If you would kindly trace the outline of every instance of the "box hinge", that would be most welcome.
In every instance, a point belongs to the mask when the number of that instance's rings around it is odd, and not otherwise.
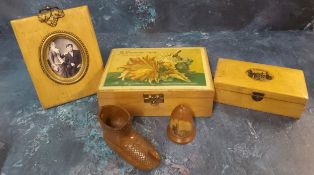
[[[144,102],[145,103],[150,103],[152,105],[158,105],[160,103],[164,103],[164,94],[143,94]]]

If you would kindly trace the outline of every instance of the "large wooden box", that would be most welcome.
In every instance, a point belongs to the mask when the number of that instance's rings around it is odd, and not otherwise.
[[[308,99],[308,95],[303,71],[295,69],[281,67],[261,64],[247,62],[221,58],[218,62],[214,82],[216,90],[215,101],[231,105],[277,114],[295,118],[299,118],[304,110],[306,103]]]
[[[183,104],[188,106],[193,110],[196,117],[201,117],[210,116],[212,112],[212,108],[214,92],[214,88],[206,50],[206,48],[194,47],[188,48],[127,48],[113,49],[110,55],[102,78],[99,86],[98,95],[99,106],[108,105],[119,105],[125,107],[133,116],[169,116],[174,108],[178,105]]]

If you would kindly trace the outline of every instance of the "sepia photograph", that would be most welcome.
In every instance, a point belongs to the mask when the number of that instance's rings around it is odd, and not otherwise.
[[[48,64],[53,71],[55,73],[60,76],[64,78],[69,78],[74,76],[78,73],[80,69],[82,64],[82,60],[81,53],[77,45],[72,41],[68,39],[62,38],[57,38],[51,42],[47,48],[48,49],[47,54],[47,58]]]

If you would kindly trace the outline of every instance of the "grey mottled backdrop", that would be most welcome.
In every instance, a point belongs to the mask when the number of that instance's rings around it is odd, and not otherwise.
[[[4,33],[11,30],[8,21],[12,19],[36,14],[40,8],[46,5],[53,5],[63,8],[67,8],[86,4],[89,6],[95,27],[96,32],[122,32],[126,33],[141,32],[145,31],[150,32],[177,32],[200,31],[204,32],[226,30],[239,30],[244,29],[251,30],[262,30],[266,29],[279,30],[288,30],[303,29],[313,19],[314,5],[314,1],[310,0],[107,0],[109,1],[99,0],[88,1],[84,0],[55,0],[51,1],[47,0],[1,0],[0,11],[0,16],[1,32]]]

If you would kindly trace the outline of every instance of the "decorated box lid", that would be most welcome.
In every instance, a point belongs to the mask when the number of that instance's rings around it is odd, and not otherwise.
[[[201,47],[184,47],[182,48],[124,48],[112,49],[99,87],[100,91],[120,90],[131,91],[140,91],[151,90],[158,91],[162,90],[166,91],[181,90],[208,91],[213,97],[214,88],[209,64],[206,49]],[[199,93],[195,93],[193,96]]]

